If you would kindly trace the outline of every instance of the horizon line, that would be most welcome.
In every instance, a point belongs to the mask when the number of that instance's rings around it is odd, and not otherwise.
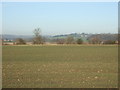
[[[84,34],[82,33],[87,34],[120,34],[118,33],[109,33],[111,32],[105,33],[87,33],[84,32],[80,33],[71,33],[59,34],[52,35],[48,34],[50,35],[46,34],[41,34],[41,35],[46,36],[50,36],[63,35],[76,34]],[[31,36],[35,34],[0,34],[1,35],[20,35],[25,36],[23,35],[27,36]]]

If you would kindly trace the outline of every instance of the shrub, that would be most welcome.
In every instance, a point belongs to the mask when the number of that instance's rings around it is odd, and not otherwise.
[[[25,40],[24,40],[21,38],[17,38],[15,41],[16,46],[17,45],[26,44]]]
[[[83,42],[83,40],[81,39],[77,39],[77,44],[82,44]]]
[[[113,40],[108,40],[104,41],[104,44],[113,44],[117,43]]]

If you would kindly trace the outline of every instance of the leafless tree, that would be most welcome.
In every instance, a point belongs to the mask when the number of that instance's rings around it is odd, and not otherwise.
[[[43,44],[43,41],[41,33],[41,29],[39,28],[38,28],[33,31],[33,32],[35,36],[33,40],[33,44]]]
[[[93,36],[95,37],[91,38],[89,42],[92,44],[100,44],[101,42],[100,38],[96,36]]]
[[[74,37],[70,35],[68,36],[67,36],[66,40],[66,44],[74,44],[75,42]]]
[[[64,44],[65,43],[65,39],[58,39],[56,40],[57,44]]]

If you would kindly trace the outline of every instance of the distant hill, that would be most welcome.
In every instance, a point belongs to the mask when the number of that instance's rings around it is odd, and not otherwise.
[[[100,38],[100,39],[104,41],[105,40],[117,40],[118,39],[117,36],[118,38],[117,34],[111,34],[107,33],[103,34],[93,34],[79,33],[72,33],[70,34],[57,35],[51,36],[49,35],[43,36],[47,42],[57,39],[63,39],[69,36],[75,37],[74,38],[75,40],[79,38],[83,39],[84,42],[86,42],[92,38],[96,37],[96,36]],[[26,40],[27,41],[31,41],[34,36],[32,35],[12,35],[4,34],[3,36],[2,34],[2,39],[13,40],[15,40],[17,38],[22,38]]]
[[[2,39],[6,39],[13,40],[17,38],[19,38],[28,39],[34,37],[31,35],[12,35],[4,34],[3,36],[2,34]]]
[[[88,37],[89,34],[83,34],[85,33],[81,34],[73,33],[72,34],[68,34],[60,35],[48,36],[49,35],[43,37],[54,38],[64,38],[70,35],[74,37],[74,38],[87,37]],[[6,34],[2,35],[2,38],[5,39],[7,38],[8,39],[12,39],[12,40],[16,38],[21,38],[25,39],[28,38],[32,38],[34,36],[32,35],[13,35]],[[0,36],[1,36],[1,35],[0,34]]]
[[[74,37],[75,40],[79,38],[80,38],[85,42],[88,40],[86,39],[92,35],[93,34],[80,33],[72,33],[70,34],[58,35],[53,36],[54,39],[60,39],[68,37],[66,36],[70,36]]]
[[[118,40],[118,34],[93,34],[95,35],[90,35],[92,36],[88,37],[88,39],[93,39],[91,38],[97,37],[102,41],[110,40],[114,40],[114,41]]]

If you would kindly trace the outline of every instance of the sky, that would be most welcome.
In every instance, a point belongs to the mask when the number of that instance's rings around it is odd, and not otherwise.
[[[79,33],[117,33],[118,31],[118,3],[116,2],[3,2],[2,5],[2,22],[3,26],[2,30],[3,34],[7,34],[24,35],[32,35],[34,29],[39,28],[41,29],[41,33],[44,35],[56,35],[60,34]]]

